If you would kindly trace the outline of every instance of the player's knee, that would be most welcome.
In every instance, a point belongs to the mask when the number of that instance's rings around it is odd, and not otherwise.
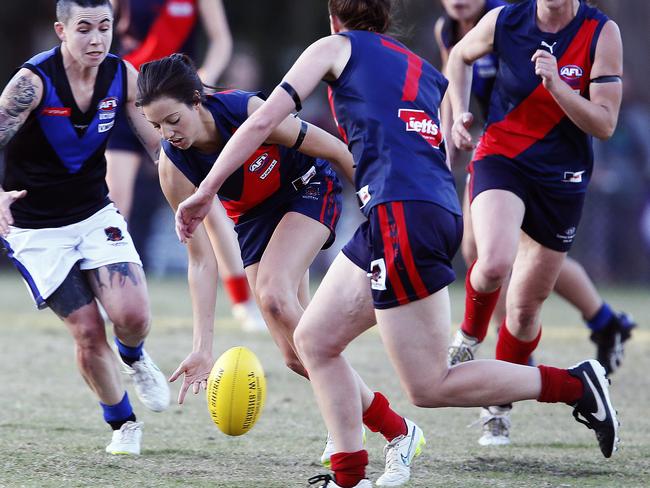
[[[491,284],[500,284],[504,282],[510,272],[512,264],[508,259],[496,256],[495,257],[487,259],[483,261],[479,260],[474,268],[480,275],[483,280]]]
[[[444,399],[440,394],[438,394],[434,388],[427,387],[429,388],[413,387],[415,388],[407,388],[407,394],[410,401],[414,406],[425,408],[434,408],[446,406]]]
[[[531,303],[529,304],[522,304],[509,307],[507,311],[507,320],[509,327],[522,328],[526,328],[533,327],[538,320],[541,303]]]
[[[286,322],[288,318],[289,302],[288,297],[277,287],[265,287],[258,291],[258,295],[260,307],[263,314],[281,323]]]
[[[124,334],[142,336],[146,336],[149,330],[150,324],[150,314],[147,308],[132,307],[127,309],[124,309],[118,313],[116,317],[111,317],[116,330]]]
[[[294,343],[300,356],[305,362],[308,367],[310,363],[316,363],[325,359],[331,358],[340,354],[343,349],[334,339],[331,335],[321,334],[314,332],[315,328],[309,328],[299,326],[294,333]],[[324,330],[321,328],[318,330]]]

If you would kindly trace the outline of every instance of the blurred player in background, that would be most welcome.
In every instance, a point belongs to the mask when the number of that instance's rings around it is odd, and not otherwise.
[[[137,421],[128,397],[121,383],[115,355],[107,342],[104,324],[96,302],[101,303],[113,324],[117,349],[125,370],[133,378],[137,396],[152,411],[163,411],[169,406],[169,389],[165,378],[142,347],[150,328],[150,313],[145,276],[124,220],[108,197],[104,151],[116,117],[123,111],[153,159],[158,159],[159,143],[156,134],[142,117],[135,103],[137,73],[131,65],[108,53],[112,39],[113,15],[109,0],[57,0],[55,31],[61,42],[60,46],[37,55],[22,65],[5,89],[0,100],[0,146],[6,146],[5,192],[0,192],[0,228],[5,248],[30,289],[38,308],[48,307],[63,320],[75,340],[77,363],[83,377],[98,398],[106,421],[113,429],[112,441],[105,450],[113,454],[139,454],[143,423]]]
[[[356,163],[355,185],[366,219],[333,263],[297,327],[294,340],[301,360],[305,364],[323,417],[334,438],[336,453],[331,457],[334,474],[314,477],[309,483],[335,488],[369,488],[373,484],[364,476],[369,457],[356,433],[361,428],[362,414],[358,378],[342,354],[349,342],[377,323],[386,351],[412,403],[427,407],[496,405],[526,399],[573,404],[575,416],[582,415],[587,425],[596,430],[601,452],[608,458],[616,446],[618,422],[610,401],[604,369],[595,360],[582,362],[569,370],[541,366],[537,368],[493,360],[472,361],[449,367],[446,360],[451,317],[447,286],[455,277],[450,262],[462,238],[462,219],[452,175],[448,167],[437,113],[448,82],[439,72],[396,40],[384,34],[390,25],[391,0],[329,0],[331,35],[309,45],[265,103],[234,134],[195,193],[179,205],[176,218],[179,235],[187,239],[208,212],[227,175],[240,166],[322,80],[329,82],[334,112]],[[387,471],[375,482],[379,486],[400,486],[410,479],[410,465],[422,443],[422,430],[408,421],[399,435],[385,447]]]
[[[621,364],[624,342],[629,339],[631,330],[635,325],[625,313],[615,313],[601,297],[583,267],[573,259],[567,257],[561,267],[554,290],[579,310],[588,327],[592,330],[591,339],[597,346],[597,357],[609,375]],[[488,11],[509,4],[504,0],[441,0],[446,13],[436,23],[435,36],[442,58],[444,72],[451,48],[467,34]],[[480,316],[470,318],[466,317],[456,334],[449,352],[450,365],[473,359],[479,346],[486,336],[490,317]],[[498,58],[493,52],[474,61],[471,92],[484,120],[488,120],[488,109],[498,69]],[[484,408],[481,416],[484,433],[478,442],[482,445],[501,445],[509,443],[509,410],[494,406],[491,412]],[[468,177],[463,200],[464,231],[462,253],[469,270],[477,258],[476,244],[472,227],[469,200],[469,181]],[[494,301],[498,297],[493,318],[497,324],[502,324],[506,316],[505,303],[506,292],[500,294],[498,290],[486,299]],[[451,110],[445,110],[443,117],[443,127],[451,131]],[[448,148],[448,156],[453,165],[458,155],[451,143]],[[469,292],[467,296],[471,301],[473,295]],[[465,280],[469,280],[469,271]]]
[[[223,211],[221,201],[235,223],[245,269],[274,339],[283,354],[287,367],[305,377],[309,377],[296,353],[293,338],[294,331],[309,300],[309,267],[320,250],[332,244],[336,225],[341,213],[341,186],[328,161],[350,180],[353,176],[353,160],[345,144],[321,129],[294,117],[286,117],[244,164],[232,169],[219,190],[218,199],[210,194],[205,225],[199,225],[191,238],[186,240],[190,262],[189,280],[193,298],[194,330],[193,349],[169,380],[185,375],[179,396],[180,404],[191,385],[195,393],[205,386],[214,361],[212,354],[213,321],[217,267],[211,247],[222,237],[214,229],[215,213]],[[139,101],[148,120],[162,133],[164,151],[160,159],[161,186],[171,206],[176,209],[181,201],[191,196],[211,169],[223,147],[240,126],[262,103],[259,93],[230,90],[207,95],[189,59],[179,54],[144,65],[138,79]],[[407,421],[391,409],[387,399],[379,392],[374,393],[359,380],[359,391],[366,426],[390,440],[402,434]],[[334,451],[333,436],[329,437],[320,461],[327,466]],[[360,425],[355,434],[361,442],[363,429]]]
[[[618,27],[599,11],[577,0],[529,0],[514,6],[491,9],[456,45],[449,56],[447,67],[454,120],[452,138],[458,148],[469,150],[475,148],[468,130],[473,119],[468,107],[473,65],[486,56],[495,55],[498,67],[488,112],[487,126],[470,167],[469,197],[478,258],[467,273],[465,319],[451,352],[458,359],[470,359],[473,347],[483,339],[502,285],[512,273],[506,300],[506,316],[499,330],[495,358],[525,365],[541,338],[540,310],[543,302],[553,288],[575,236],[593,163],[590,135],[607,139],[614,131],[621,99],[622,49]],[[559,290],[575,287],[571,292],[578,302],[592,300],[594,338],[608,344],[604,365],[608,373],[617,366],[620,343],[629,337],[631,323],[620,319],[600,300],[583,270],[572,265]],[[486,429],[480,442],[484,444],[508,444],[510,404],[484,408],[482,415]]]
[[[215,85],[231,56],[233,43],[224,8],[221,0],[111,0],[116,12],[116,31],[120,54],[138,69],[143,63],[164,57],[176,52],[185,52],[191,57],[195,57],[199,19],[207,35],[208,47],[199,74],[205,83]],[[222,280],[232,304],[232,311],[245,331],[263,331],[266,327],[251,295],[243,268],[231,222],[222,211],[215,218],[216,231],[223,236],[214,248],[220,265]],[[106,155],[108,164],[107,179],[111,197],[122,214],[129,220],[137,175],[142,160],[145,155],[139,142],[132,133],[126,119],[122,116],[117,119],[115,129],[109,143]]]

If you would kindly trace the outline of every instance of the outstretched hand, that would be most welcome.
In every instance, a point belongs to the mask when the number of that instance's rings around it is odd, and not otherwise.
[[[25,197],[28,193],[25,189],[20,191],[0,191],[0,235],[5,238],[9,232],[9,226],[13,225],[14,221],[9,207],[17,200]]]
[[[191,385],[194,394],[198,394],[201,389],[206,391],[208,377],[213,365],[213,361],[211,355],[197,352],[192,352],[187,357],[179,366],[169,379],[170,383],[174,381],[184,374],[183,382],[178,397],[178,403],[183,404],[187,391]]]
[[[181,203],[176,211],[175,220],[176,233],[180,241],[184,243],[191,238],[193,233],[211,209],[215,195],[202,191],[199,186],[196,192]]]

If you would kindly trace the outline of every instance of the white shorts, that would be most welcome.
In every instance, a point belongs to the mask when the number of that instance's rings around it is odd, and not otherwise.
[[[80,222],[56,228],[26,229],[11,226],[8,237],[3,240],[9,257],[21,274],[39,309],[47,307],[45,301],[63,282],[74,265],[78,262],[81,270],[95,269],[110,264],[125,262],[142,264],[128,231],[126,221],[113,204],[111,203],[90,217]]]

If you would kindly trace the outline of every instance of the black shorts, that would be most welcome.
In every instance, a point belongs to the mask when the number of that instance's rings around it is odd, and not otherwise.
[[[451,212],[433,203],[420,201],[398,201],[379,204],[371,209],[367,221],[361,224],[351,239],[341,250],[352,262],[368,273],[375,309],[386,309],[406,304],[433,294],[453,282],[456,277],[450,262],[460,246],[463,230],[462,217]]]
[[[560,252],[568,252],[573,243],[581,216],[585,198],[584,185],[576,191],[554,188],[526,174],[509,159],[499,156],[488,156],[470,164],[470,202],[485,190],[500,189],[515,193],[523,202],[526,208],[521,229],[534,240],[545,247]]]

